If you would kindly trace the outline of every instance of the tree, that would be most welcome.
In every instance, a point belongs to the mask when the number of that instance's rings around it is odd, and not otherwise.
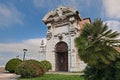
[[[75,39],[76,47],[77,45],[79,55],[82,60],[90,66],[93,66],[98,68],[102,68],[111,63],[111,61],[115,61],[117,56],[120,55],[118,51],[113,47],[118,46],[119,46],[120,41],[117,39],[116,39],[119,35],[120,34],[116,31],[113,32],[111,29],[109,31],[108,28],[107,24],[103,24],[103,21],[100,19],[96,19],[93,23],[89,24],[85,24],[80,36],[79,37]]]
[[[84,25],[84,27],[80,35],[80,36],[75,39],[76,46],[78,49],[79,56],[84,62],[88,64],[84,72],[85,72],[85,79],[88,80],[117,80],[119,79],[115,79],[115,74],[120,74],[119,72],[115,72],[116,68],[114,66],[116,65],[114,64],[120,56],[120,53],[114,48],[116,47],[120,47],[120,41],[116,38],[120,35],[119,34],[117,31],[112,31],[110,28],[109,30],[107,24],[103,24],[103,21],[100,19],[96,19],[93,23],[89,24],[88,23]],[[111,73],[111,71],[114,71],[114,73]]]

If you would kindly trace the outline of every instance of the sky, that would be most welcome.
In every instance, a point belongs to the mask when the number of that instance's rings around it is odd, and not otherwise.
[[[104,21],[103,22],[108,24],[110,28],[116,31],[120,32],[120,0],[78,0],[0,0],[0,66],[5,66],[6,62],[10,59],[15,58],[19,55],[19,58],[22,59],[23,55],[23,48],[28,49],[28,51],[26,53],[26,59],[35,59],[39,60],[42,59],[43,56],[44,55],[39,53],[41,40],[45,40],[46,36],[47,28],[43,22],[42,23],[42,19],[49,11],[54,10],[59,6],[68,6],[76,9],[79,11],[80,15],[82,18],[86,18],[89,17],[93,22],[96,18],[100,18]]]

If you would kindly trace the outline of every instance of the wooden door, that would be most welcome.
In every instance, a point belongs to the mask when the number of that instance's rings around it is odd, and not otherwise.
[[[56,70],[59,71],[68,71],[68,48],[67,44],[63,42],[59,42],[56,46]]]
[[[68,71],[68,57],[67,53],[57,53],[57,62],[56,60],[57,64],[57,70],[60,71]]]

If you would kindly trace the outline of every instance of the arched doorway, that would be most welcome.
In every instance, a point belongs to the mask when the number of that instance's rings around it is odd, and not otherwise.
[[[64,42],[60,42],[58,43],[57,43],[55,47],[56,55],[56,71],[68,71],[68,47],[66,43]]]

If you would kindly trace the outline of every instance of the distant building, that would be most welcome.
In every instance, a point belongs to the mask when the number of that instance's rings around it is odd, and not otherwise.
[[[46,60],[50,61],[52,64],[52,71],[70,71],[68,72],[77,71],[81,71],[85,68],[86,64],[82,61],[79,59],[78,52],[75,46],[74,39],[79,36],[84,24],[86,23],[90,23],[90,19],[88,18],[82,19],[78,11],[72,8],[68,7],[59,6],[56,10],[48,12],[43,19],[43,21],[46,25],[48,29],[46,39],[47,37],[46,52]]]

